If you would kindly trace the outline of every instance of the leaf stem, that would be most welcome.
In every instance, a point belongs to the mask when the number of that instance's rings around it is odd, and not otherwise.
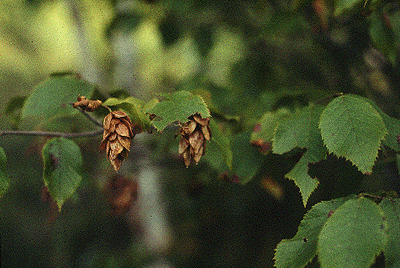
[[[87,137],[91,137],[100,135],[103,133],[103,129],[100,130],[83,132],[75,133],[61,132],[41,131],[31,131],[7,130],[1,131],[0,129],[0,136],[7,135],[16,135],[37,136],[46,136],[63,137],[68,138]]]
[[[103,125],[102,123],[98,121],[90,115],[90,114],[83,110],[77,107],[76,109],[77,109],[85,116],[93,123],[98,126],[102,127],[103,129]]]

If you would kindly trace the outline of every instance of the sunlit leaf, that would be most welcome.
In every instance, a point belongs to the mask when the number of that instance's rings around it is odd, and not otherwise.
[[[321,134],[328,151],[340,157],[344,157],[352,162],[361,172],[366,173],[372,172],[372,168],[377,157],[379,148],[382,140],[386,135],[388,131],[382,118],[375,108],[367,101],[352,95],[343,95],[335,99],[328,104],[322,114],[320,120],[320,124]]]
[[[43,179],[51,195],[56,202],[60,210],[64,203],[77,189],[82,178],[80,174],[80,169],[83,163],[81,151],[77,144],[71,140],[64,138],[53,138],[44,145],[42,152],[44,163]]]
[[[139,124],[142,128],[143,129],[149,129],[150,125],[150,121],[149,116],[144,112],[149,108],[147,107],[145,102],[139,99],[133,97],[129,97],[124,99],[112,98],[107,99],[103,104],[103,105],[108,106],[113,106],[121,108],[128,114],[131,119],[133,123]],[[150,103],[150,105],[156,105],[151,103]]]
[[[89,98],[94,91],[95,87],[91,84],[75,77],[67,76],[60,77],[56,76],[49,78],[35,87],[31,95],[27,99],[23,107],[21,117],[22,123],[31,126],[40,123],[44,123],[53,117],[70,115],[79,112],[75,109],[73,109],[70,103],[75,102],[79,95]]]
[[[303,218],[296,234],[292,239],[285,239],[280,242],[277,247],[274,259],[276,268],[292,268],[303,267],[315,257],[317,250],[318,235],[324,225],[332,213],[346,201],[355,197],[356,196],[352,195],[347,197],[321,202],[312,207]]]
[[[194,95],[187,91],[178,91],[173,93],[169,93],[162,94],[163,99],[152,108],[146,111],[149,113],[154,114],[158,117],[159,121],[156,119],[151,122],[161,132],[166,126],[175,122],[184,122],[188,121],[188,117],[196,113],[200,114],[202,118],[211,117],[210,113],[203,99],[199,95]]]
[[[334,3],[334,16],[339,16],[345,12],[349,11],[354,8],[358,5],[366,3],[365,2],[365,0],[335,0]]]
[[[335,211],[329,218],[319,234],[318,247],[318,257],[321,267],[337,268],[350,267],[355,268],[370,267],[373,263],[376,257],[384,248],[387,241],[387,237],[385,232],[386,226],[383,217],[382,211],[377,204],[370,200],[362,197],[363,198],[353,199],[346,202]]]

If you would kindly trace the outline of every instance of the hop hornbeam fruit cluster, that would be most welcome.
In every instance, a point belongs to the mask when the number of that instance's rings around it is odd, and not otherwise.
[[[211,131],[209,126],[210,118],[203,118],[197,113],[187,118],[190,120],[181,125],[180,133],[181,137],[179,143],[179,153],[183,155],[184,161],[187,168],[193,160],[198,163],[201,157],[205,153],[206,141],[209,141],[211,137]]]
[[[104,130],[103,134],[103,138],[100,145],[100,150],[106,150],[106,155],[115,170],[118,171],[121,166],[123,161],[128,155],[130,148],[132,140],[136,133],[133,130],[133,125],[129,117],[125,112],[119,111],[113,111],[104,118],[103,125]]]
[[[78,107],[85,111],[91,112],[95,110],[99,107],[102,106],[102,101],[98,100],[89,100],[84,96],[78,96],[77,100],[78,101],[72,104],[74,108],[76,108]]]

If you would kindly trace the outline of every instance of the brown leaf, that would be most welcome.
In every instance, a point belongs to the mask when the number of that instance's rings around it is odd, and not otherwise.
[[[195,121],[191,120],[190,120],[188,124],[188,133],[189,135],[193,133],[196,128],[197,124]]]
[[[187,149],[189,145],[189,141],[186,138],[182,137],[181,138],[179,142],[179,154],[181,154]]]
[[[123,158],[118,157],[118,158],[110,160],[111,163],[115,171],[118,171],[120,168],[122,164],[123,160]]]
[[[110,153],[109,158],[112,159],[116,159],[120,153],[124,150],[124,148],[120,143],[118,140],[115,140],[110,142]]]
[[[204,153],[204,148],[203,145],[195,155],[194,154],[193,160],[197,163],[199,162],[201,157]]]
[[[204,140],[204,136],[202,132],[200,131],[196,131],[190,135],[189,137],[189,141],[191,148],[192,146],[196,155],[202,146],[203,147]]]
[[[82,109],[83,110],[91,112],[98,108],[98,107],[102,106],[102,102],[99,100],[88,100],[84,97],[86,96],[78,96],[77,101],[78,102],[73,103],[73,107],[76,108],[78,107]]]
[[[202,125],[202,130],[204,137],[206,140],[210,140],[211,138],[211,131],[209,126],[208,125],[204,125],[203,127]]]
[[[194,114],[196,115],[193,115],[194,120],[198,123],[203,126],[209,125],[209,123],[210,119],[208,118],[203,118],[198,114]]]
[[[121,122],[122,123],[118,123],[115,128],[116,133],[119,135],[127,137],[131,137],[132,136],[128,126]]]
[[[189,152],[189,148],[188,148],[183,152],[182,156],[183,154],[184,161],[187,168],[190,165],[191,161],[191,157]]]
[[[109,135],[108,139],[109,141],[113,141],[117,138],[118,134],[116,133],[111,133],[113,134]]]
[[[103,127],[105,130],[109,130],[110,128],[112,117],[113,119],[112,113],[110,113],[104,118],[103,123]]]
[[[127,150],[129,151],[130,149],[131,143],[131,139],[129,137],[119,136],[118,135],[118,140],[121,145]]]
[[[128,116],[125,112],[121,111],[113,111],[112,113],[114,118],[122,118],[126,117],[126,121],[127,120],[129,119],[130,122],[129,116],[128,118]]]

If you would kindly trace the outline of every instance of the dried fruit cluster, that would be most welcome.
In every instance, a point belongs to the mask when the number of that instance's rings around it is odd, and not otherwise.
[[[133,125],[129,117],[125,112],[119,111],[113,111],[104,118],[103,125],[104,130],[103,134],[103,138],[100,145],[100,150],[106,150],[106,155],[115,170],[118,171],[121,166],[123,161],[128,155],[131,145],[131,141],[136,134],[133,130]]]
[[[74,108],[76,108],[78,107],[86,111],[91,112],[95,110],[102,105],[102,102],[99,100],[89,100],[84,96],[78,96],[77,100],[78,101],[72,104]]]
[[[182,124],[180,131],[181,137],[179,143],[179,153],[183,155],[184,161],[187,168],[193,160],[198,163],[202,155],[205,153],[206,141],[211,139],[211,131],[209,126],[210,118],[203,118],[197,113],[187,118],[190,120]]]

